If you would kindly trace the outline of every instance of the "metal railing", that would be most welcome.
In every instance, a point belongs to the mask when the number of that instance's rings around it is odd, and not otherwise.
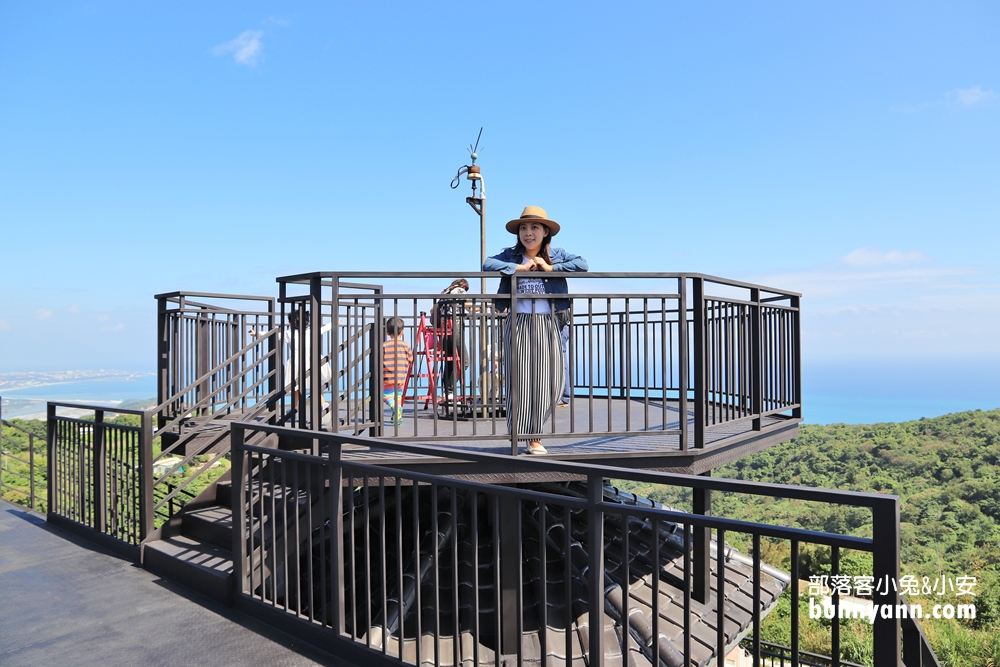
[[[158,296],[161,339],[159,343],[159,404],[148,411],[128,410],[95,405],[48,403],[50,515],[88,528],[127,545],[136,546],[195,497],[191,489],[207,471],[229,454],[227,421],[234,418],[272,420],[277,391],[276,340],[272,299],[231,295],[176,293]],[[105,414],[130,414],[140,417],[139,427],[106,422]],[[94,421],[59,415],[59,408],[93,410]],[[239,302],[263,302],[266,312],[237,310]],[[225,302],[228,307],[192,301],[191,297]],[[174,475],[193,466],[197,470],[178,480]],[[170,461],[158,475],[153,470],[165,461]]]
[[[801,368],[799,294],[700,274],[654,273],[565,273],[571,283],[563,353],[573,397],[566,409],[549,411],[538,435],[547,439],[604,436],[657,436],[665,446],[685,451],[730,442],[735,437],[781,427],[801,418]],[[542,310],[542,300],[554,296],[463,294],[459,315],[448,315],[446,327],[435,316],[443,303],[456,304],[456,297],[436,292],[453,278],[499,277],[496,273],[322,272],[279,278],[280,321],[304,312],[298,332],[280,334],[285,364],[282,385],[307,388],[284,407],[297,415],[287,423],[302,428],[368,434],[390,439],[432,441],[502,440],[511,442],[512,454],[528,434],[508,431],[506,408],[516,405],[517,366],[503,359],[506,310],[528,300]],[[405,339],[417,355],[404,398],[413,409],[405,411],[402,423],[394,424],[382,405],[382,348],[385,320],[398,317],[405,323]],[[429,326],[430,338],[420,334]]]
[[[755,664],[762,664],[768,648],[761,640],[761,617],[787,586],[792,600],[799,600],[800,550],[807,543],[832,549],[832,575],[839,574],[840,554],[847,549],[872,552],[874,579],[899,580],[899,499],[893,496],[747,482],[503,456],[262,425],[232,424],[233,463],[234,571],[238,607],[303,623],[297,626],[329,649],[388,664],[494,664],[541,660],[564,665],[583,655],[588,664],[628,664],[632,653],[670,665],[702,664],[728,654],[748,632]],[[873,514],[871,538],[740,521],[710,515],[712,491],[866,508]],[[608,499],[608,478],[690,489],[694,496],[694,512]],[[389,465],[370,465],[345,454],[369,446],[388,451],[452,458],[456,464],[453,477],[419,473]],[[460,462],[488,463],[513,475],[547,474],[577,480],[575,491],[550,485],[502,486],[461,479]],[[875,665],[900,665],[900,621],[875,617],[872,651]],[[788,548],[791,573],[783,574],[761,560],[763,540]],[[791,665],[801,665],[799,605],[791,604]],[[874,604],[896,607],[900,597],[890,586],[874,592]],[[840,656],[839,616],[830,626],[831,655]],[[728,536],[750,543],[749,555],[736,554],[726,542]],[[283,449],[303,441],[312,444],[298,452]]]
[[[34,433],[8,421],[0,418],[0,496],[38,511],[46,512],[48,495],[45,491],[45,478],[43,474],[39,484],[39,473],[44,473],[46,460],[44,451],[38,453],[36,441],[45,443],[45,437]],[[27,440],[24,444],[16,443],[9,435],[5,438],[3,432],[3,428],[12,429],[19,434],[18,440]]]
[[[791,647],[769,642],[760,641],[762,663],[772,667],[832,667],[836,665],[840,667],[865,667],[864,665],[811,652],[800,650],[794,661]],[[740,645],[745,649],[751,650],[753,646],[752,640],[744,640]]]
[[[257,345],[255,339],[272,331],[276,325],[274,318],[274,299],[270,297],[192,292],[172,292],[156,296],[158,309],[157,339],[158,425],[162,426],[180,414],[204,416],[243,410],[267,400],[276,390],[277,375],[272,363],[257,363],[266,355],[274,353],[272,337],[265,346]]]
[[[140,426],[113,423],[105,419],[107,408],[48,402],[48,518],[57,517],[91,529],[125,544],[137,547],[153,527],[152,496],[152,412],[115,408],[112,413],[135,415],[140,418]],[[58,408],[94,409],[94,421],[58,415]]]

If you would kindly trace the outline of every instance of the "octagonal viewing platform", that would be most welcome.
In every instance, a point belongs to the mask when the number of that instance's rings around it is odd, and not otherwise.
[[[504,322],[512,301],[536,300],[547,297],[496,294],[498,273],[424,272],[318,272],[280,277],[277,298],[182,292],[159,295],[159,424],[197,425],[247,417],[303,429],[517,455],[518,434],[508,430],[508,369],[502,354]],[[562,320],[564,365],[571,380],[569,402],[553,409],[545,422],[542,438],[551,458],[698,474],[794,437],[802,416],[799,293],[696,273],[568,273],[570,310]],[[414,351],[403,394],[402,420],[396,423],[382,396],[383,346],[388,320],[400,320],[404,339]],[[356,447],[350,456],[400,464],[399,455]],[[461,277],[471,285],[466,294],[446,295],[440,291]],[[428,457],[413,457],[405,463],[422,468],[444,465]]]

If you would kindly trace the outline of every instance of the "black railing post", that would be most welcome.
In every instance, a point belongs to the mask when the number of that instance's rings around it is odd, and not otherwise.
[[[212,368],[211,363],[209,324],[207,313],[200,312],[196,320],[197,333],[195,357],[196,361],[196,378],[204,376]],[[199,403],[210,395],[211,378],[207,378],[197,385],[195,402]],[[198,415],[211,414],[214,400],[209,399],[207,406],[198,409]]]
[[[791,657],[791,667],[799,667],[799,608],[800,600],[799,591],[800,569],[799,555],[800,549],[799,540],[791,540],[791,596],[790,600],[791,606],[791,645],[790,649]]]
[[[500,515],[500,550],[501,608],[501,654],[506,655],[519,654],[518,620],[521,610],[518,604],[518,597],[522,564],[520,500],[514,497],[498,496]]]
[[[306,328],[305,333],[309,338],[308,348],[310,358],[306,361],[308,378],[303,378],[305,386],[299,391],[308,392],[308,413],[310,417],[310,425],[313,430],[322,430],[322,401],[323,393],[321,368],[322,350],[321,325],[322,321],[322,281],[318,276],[312,276],[310,280],[310,325]],[[333,307],[335,319],[338,311],[338,305],[335,300]],[[331,414],[331,422],[337,418],[337,414]]]
[[[710,596],[711,579],[710,560],[711,529],[703,526],[693,526],[693,544],[692,563],[693,571],[692,598],[701,603],[707,603]],[[693,502],[693,512],[700,515],[711,516],[711,489],[695,488],[692,490]],[[707,471],[701,475],[710,477],[711,472]]]
[[[152,421],[153,415],[151,411],[144,411],[141,416],[141,429],[139,435],[139,519],[140,523],[138,539],[140,542],[150,535],[154,528],[153,467],[153,428]]]
[[[587,580],[588,590],[589,656],[588,667],[601,667],[605,664],[603,643],[604,635],[605,580],[604,553],[604,514],[600,506],[603,501],[603,475],[588,475],[588,575]]]
[[[47,457],[47,517],[51,518],[54,514],[58,504],[58,500],[55,489],[55,483],[57,472],[57,462],[55,441],[56,429],[56,407],[51,403],[47,403],[47,435],[46,439]]]
[[[694,345],[694,398],[695,402],[694,429],[694,447],[700,449],[705,447],[705,428],[707,403],[705,333],[704,280],[700,277],[692,278],[693,294]]]
[[[690,432],[687,416],[688,410],[689,354],[689,336],[687,308],[687,278],[683,276],[678,279],[678,407],[681,451],[687,451]],[[664,401],[666,401],[666,386],[664,392]]]
[[[273,333],[268,337],[266,354],[268,358],[264,371],[268,378],[267,383],[267,409],[270,415],[267,423],[276,424],[279,418],[277,401],[278,381],[278,369],[283,365],[277,352],[279,339],[279,334]],[[268,304],[267,323],[267,331],[273,331],[275,326],[275,303],[272,299]]]
[[[87,458],[86,454],[87,438],[77,437],[77,447],[75,452],[76,460],[77,490],[75,519],[85,525],[89,525],[87,509],[87,495],[92,491],[87,482]],[[89,438],[91,448],[98,419],[103,420],[103,411],[95,411],[94,421],[90,428]]]
[[[340,428],[339,416],[340,412],[340,379],[341,373],[340,364],[342,358],[339,351],[340,343],[340,327],[339,323],[340,303],[340,276],[335,274],[332,278],[331,302],[332,316],[330,360],[331,366],[331,401],[330,405],[331,419],[330,431],[337,432]],[[318,305],[321,300],[321,283],[319,278],[312,278],[309,283],[313,299]],[[318,341],[319,321],[314,322]],[[314,356],[320,352],[318,344],[314,349]],[[345,375],[350,365],[348,360],[344,369]],[[350,333],[348,329],[348,334],[345,346],[350,339]],[[320,375],[318,367],[316,371],[317,379]],[[316,357],[321,358],[322,354]]]
[[[903,664],[907,667],[924,667],[925,663],[923,659],[924,655],[921,632],[916,625],[915,621],[908,615],[902,622],[902,658]],[[907,604],[905,598],[902,603]],[[933,663],[926,663],[929,665]]]
[[[373,291],[376,294],[372,327],[370,333],[370,368],[369,395],[370,399],[369,414],[369,419],[373,425],[371,433],[376,437],[381,436],[383,431],[383,405],[382,386],[383,382],[382,373],[383,362],[382,355],[382,342],[384,338],[382,307],[383,300],[377,296],[382,294],[383,290],[379,287]],[[398,399],[403,402],[403,396]]]
[[[510,389],[508,404],[511,415],[508,419],[510,424],[511,456],[518,456],[518,430],[517,425],[520,399],[518,395],[518,371],[519,365],[516,360],[518,359],[517,324],[517,311],[518,305],[517,290],[518,277],[516,271],[511,277],[511,291],[508,311],[510,346],[511,352],[510,359],[505,359],[506,368],[504,372],[510,374],[511,380],[508,385]],[[501,332],[501,339],[506,332]]]
[[[157,302],[157,405],[161,405],[171,394],[169,383],[169,320],[167,316],[167,299],[163,296],[158,296]],[[163,425],[168,419],[162,411],[158,416],[158,425]]]
[[[94,430],[92,438],[92,461],[93,485],[92,489],[93,503],[93,528],[102,533],[106,533],[107,525],[107,504],[105,484],[106,475],[105,456],[105,443],[106,437],[103,410],[96,410],[95,415]]]
[[[234,422],[230,429],[231,473],[231,506],[232,526],[233,586],[233,600],[248,592],[246,582],[247,546],[246,497],[245,462],[246,454],[242,447],[245,440],[245,427],[238,422]]]
[[[343,510],[344,506],[343,472],[341,456],[342,444],[339,440],[330,443],[328,456],[329,502],[329,509],[331,552],[331,576],[332,592],[331,625],[338,637],[346,630],[345,617],[344,538]]]
[[[802,375],[801,352],[801,328],[800,305],[800,297],[796,296],[791,296],[790,301],[794,309],[793,314],[794,321],[793,328],[793,349],[791,353],[792,358],[791,360],[794,365],[793,376],[795,385],[794,390],[794,401],[797,407],[793,409],[793,417],[800,419],[802,416]]]
[[[752,423],[753,430],[757,431],[761,430],[762,424],[761,416],[763,411],[762,402],[762,314],[760,288],[750,288],[750,299],[752,303],[750,307],[750,343],[751,365],[750,390],[751,412],[754,416]]]
[[[35,439],[34,435],[29,433],[29,451],[30,503],[31,509],[37,511],[36,502],[35,477],[35,464],[34,459]]]
[[[894,495],[879,499],[872,507],[873,521],[873,573],[876,584],[873,599],[875,612],[889,608],[892,613],[886,614],[890,618],[885,618],[882,613],[876,613],[873,628],[874,643],[873,650],[874,663],[880,667],[900,667],[900,621],[896,613],[900,598],[897,588],[900,574],[900,509],[899,498]]]

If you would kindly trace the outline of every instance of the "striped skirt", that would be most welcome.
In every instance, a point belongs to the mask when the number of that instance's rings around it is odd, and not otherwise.
[[[507,315],[504,327],[504,346],[506,406],[508,433],[517,433],[519,440],[529,441],[537,439],[552,427],[550,421],[555,406],[562,394],[565,374],[560,334],[554,316],[550,314],[517,313]]]

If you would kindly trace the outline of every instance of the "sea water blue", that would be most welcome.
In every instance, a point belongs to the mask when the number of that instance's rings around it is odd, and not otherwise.
[[[805,363],[803,371],[803,415],[805,423],[823,424],[840,423],[850,424],[906,421],[977,409],[986,410],[1000,408],[1000,361],[987,360],[973,363],[937,362],[930,363],[832,364]],[[3,416],[7,418],[43,412],[48,400],[113,404],[130,399],[147,399],[156,396],[155,374],[129,379],[78,381],[3,392],[4,401]]]
[[[50,401],[61,401],[116,405],[125,400],[155,398],[157,394],[155,374],[151,373],[127,379],[80,380],[7,390],[3,390],[3,418],[11,418],[26,415],[34,415],[45,411],[45,402]]]
[[[1000,408],[1000,360],[983,359],[975,361],[937,361],[834,364],[803,363],[803,416],[805,424],[898,422],[935,417],[951,413],[972,410],[989,410]]]

